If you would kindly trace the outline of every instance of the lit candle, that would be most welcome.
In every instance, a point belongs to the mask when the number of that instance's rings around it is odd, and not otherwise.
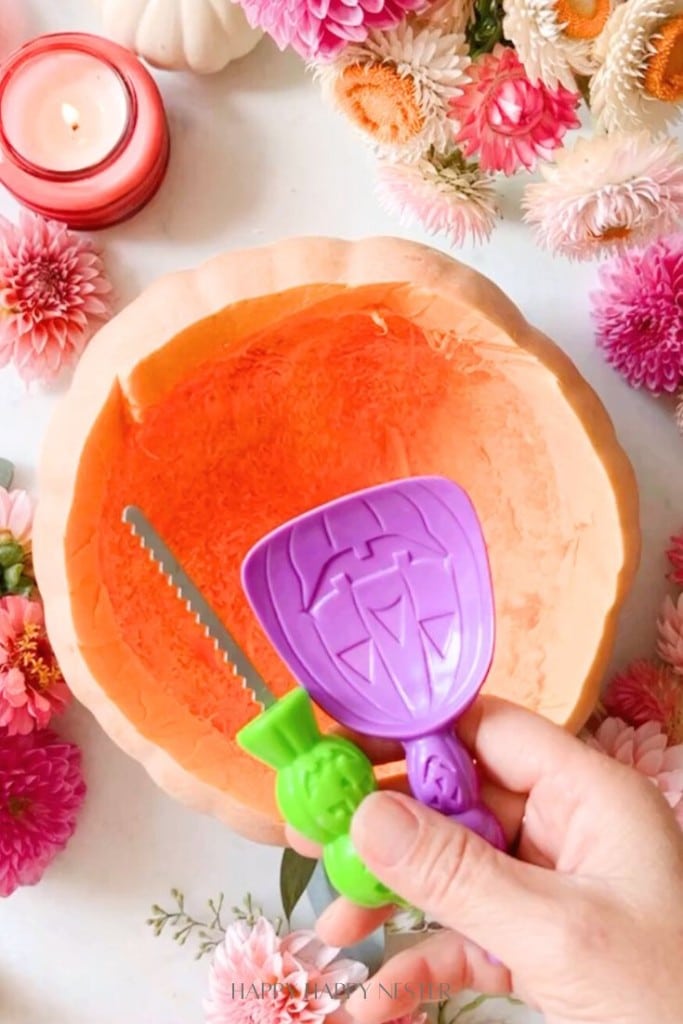
[[[110,41],[83,34],[42,36],[23,47],[0,68],[0,181],[25,205],[43,215],[68,222],[72,227],[93,229],[109,226],[132,215],[149,201],[163,182],[169,155],[168,126],[159,90],[150,74],[133,54]]]
[[[0,117],[8,143],[25,161],[35,166],[58,172],[82,171],[98,165],[116,149],[129,126],[130,106],[127,89],[119,74],[97,58],[85,53],[66,50],[38,54],[19,67],[9,80],[2,94]]]

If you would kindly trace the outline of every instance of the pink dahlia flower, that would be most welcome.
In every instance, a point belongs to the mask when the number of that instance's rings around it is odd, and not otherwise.
[[[322,1024],[326,1017],[338,1009],[349,988],[365,980],[368,971],[361,963],[337,958],[339,950],[322,945],[313,932],[297,931],[280,938],[269,921],[261,917],[252,929],[243,921],[229,926],[223,942],[216,951],[209,978],[209,997],[205,1003],[206,1024],[242,1024],[247,1020],[255,1024]]]
[[[81,774],[81,756],[78,747],[62,741],[49,730],[26,736],[0,736],[0,896],[10,896],[19,886],[36,884],[57,853],[62,850],[75,830],[77,813],[82,803],[86,789]]]
[[[637,660],[612,679],[603,698],[603,704],[608,714],[625,720],[629,725],[638,726],[654,721],[660,724],[672,742],[683,742],[683,686],[680,679],[669,666],[645,660]]]
[[[539,159],[548,160],[555,149],[560,146],[567,130],[580,125],[576,112],[581,96],[559,85],[552,89],[540,82],[532,85],[514,49],[497,44],[492,52],[480,57],[467,71],[471,81],[462,87],[462,94],[451,102],[451,115],[459,124],[455,138],[467,157],[477,154],[481,169],[485,171],[501,171],[509,176],[522,167],[532,169]]]
[[[668,595],[664,600],[658,622],[659,639],[658,648],[658,653],[663,660],[672,666],[675,672],[683,675],[683,595],[680,595],[676,603]]]
[[[659,723],[649,722],[636,728],[628,725],[621,719],[611,717],[604,720],[593,736],[589,736],[586,741],[589,746],[601,751],[623,764],[633,767],[648,778],[659,788],[674,812],[679,823],[683,828],[683,744],[668,747],[668,740]]]
[[[80,355],[97,327],[110,316],[109,295],[112,287],[106,278],[102,261],[90,242],[69,231],[64,225],[44,220],[24,211],[17,226],[0,217],[0,303],[3,315],[0,319],[0,367],[13,361],[23,380],[53,380],[65,366],[73,364]]]
[[[363,43],[371,30],[392,28],[401,22],[409,12],[423,8],[427,0],[321,0],[239,0],[251,27],[259,27],[272,36],[281,50],[291,46],[304,59],[328,61],[337,56],[348,43]]]
[[[679,586],[683,587],[683,531],[680,534],[672,536],[670,540],[670,547],[667,552],[667,556],[671,567],[669,578]]]
[[[63,711],[69,700],[70,694],[57,663],[45,630],[43,610],[40,603],[18,596],[8,596],[0,599],[0,729],[6,730],[9,735],[26,734],[46,726],[54,714]]]
[[[640,252],[628,252],[607,264],[600,272],[600,289],[592,295],[597,344],[603,351],[608,362],[635,388],[644,387],[655,394],[677,392],[683,381],[683,234],[672,238],[656,241]]]
[[[30,544],[34,509],[33,503],[27,492],[20,490],[8,491],[0,486],[0,544],[7,541],[13,541],[25,548]]]

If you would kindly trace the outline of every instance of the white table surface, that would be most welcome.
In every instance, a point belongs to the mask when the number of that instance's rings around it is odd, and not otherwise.
[[[171,886],[182,888],[192,909],[200,910],[206,898],[222,890],[231,905],[250,889],[270,912],[276,913],[279,851],[251,845],[216,822],[182,808],[156,789],[141,767],[117,750],[85,709],[73,708],[58,726],[84,748],[89,795],[76,836],[37,888],[21,890],[0,904],[0,1023],[9,1024],[199,1024],[208,966],[164,937],[155,939],[144,923],[153,901],[166,902]],[[121,306],[163,273],[194,265],[224,249],[252,246],[294,234],[343,235],[397,234],[428,241],[419,231],[406,231],[379,210],[371,190],[372,159],[348,125],[328,110],[294,55],[281,55],[266,41],[246,59],[213,78],[159,75],[171,122],[174,148],[169,176],[160,196],[133,222],[100,235]],[[464,250],[459,257],[497,281],[535,324],[562,345],[602,397],[636,469],[641,489],[644,547],[641,570],[622,619],[615,664],[652,649],[655,611],[663,591],[663,546],[671,531],[683,526],[683,446],[666,405],[629,390],[595,350],[589,319],[588,293],[596,284],[596,267],[553,260],[536,249],[516,210],[517,183],[505,203],[509,217],[488,247]],[[17,464],[16,484],[33,489],[39,450],[56,398],[26,391],[10,370],[0,371],[0,454]],[[44,31],[99,29],[96,5],[87,0],[0,0],[0,46],[6,47]],[[19,209],[7,194],[1,193],[0,213],[14,218]]]

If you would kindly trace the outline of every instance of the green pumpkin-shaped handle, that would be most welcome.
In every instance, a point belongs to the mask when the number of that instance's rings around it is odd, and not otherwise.
[[[323,861],[331,883],[339,893],[359,906],[376,907],[402,902],[366,868],[355,850],[349,833],[353,814],[364,798],[377,788],[371,763],[358,747],[342,737],[322,736],[315,720],[310,698],[305,690],[297,688],[272,706],[237,734],[237,742],[245,751],[276,770],[276,799],[283,818],[300,833],[323,847]]]

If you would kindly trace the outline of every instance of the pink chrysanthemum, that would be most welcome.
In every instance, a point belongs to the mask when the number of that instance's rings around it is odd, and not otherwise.
[[[672,238],[658,240],[640,252],[626,253],[603,267],[600,272],[601,289],[592,295],[597,344],[604,351],[606,359],[635,388],[644,387],[656,394],[677,391],[683,381],[683,234]]]
[[[639,726],[651,721],[659,723],[673,742],[683,742],[683,687],[679,678],[668,665],[662,665],[646,660],[638,660],[629,665],[625,670],[612,678],[603,698],[603,705],[609,715],[621,718],[631,725]]]
[[[9,491],[0,486],[0,544],[7,541],[13,541],[25,548],[30,544],[33,520],[34,506],[32,501],[27,492],[17,489]]]
[[[102,261],[91,242],[72,233],[64,226],[24,212],[18,226],[0,217],[0,300],[3,315],[0,319],[0,367],[13,360],[23,380],[53,380],[65,366],[72,365],[80,355],[97,327],[111,314],[109,299],[111,286],[105,275]]]
[[[589,736],[586,741],[589,746],[601,751],[623,764],[633,767],[648,778],[659,788],[674,812],[679,823],[683,829],[683,744],[669,746],[667,738],[658,722],[649,722],[635,728],[619,718],[611,717],[603,721],[593,736]]]
[[[671,567],[671,571],[668,577],[678,586],[683,587],[683,531],[681,533],[670,538],[670,547],[667,552],[667,556]]]
[[[43,611],[41,604],[19,596],[8,596],[0,599],[0,730],[5,730],[9,735],[24,734],[46,727],[54,714],[63,711],[69,700],[70,694],[57,663],[45,631]]]
[[[683,595],[680,595],[676,603],[668,595],[664,600],[662,606],[658,623],[659,640],[658,645],[658,652],[661,658],[670,665],[678,674],[683,674]]]
[[[281,938],[267,919],[260,918],[252,929],[244,921],[228,926],[223,943],[217,949],[210,973],[208,999],[205,1003],[206,1024],[242,1024],[246,1020],[259,1024],[322,1024],[326,1017],[338,1009],[348,988],[365,980],[368,971],[361,963],[337,958],[339,950],[323,945],[312,932],[298,931]]]
[[[305,59],[326,61],[335,58],[348,43],[363,43],[372,29],[390,29],[400,23],[408,13],[426,7],[426,0],[322,0],[239,0],[252,27],[259,27],[272,36],[280,49],[291,47]]]
[[[459,123],[455,138],[467,157],[476,154],[483,171],[501,171],[509,176],[522,167],[532,169],[539,159],[549,159],[569,129],[578,127],[580,123],[576,113],[581,97],[558,84],[553,90],[541,82],[532,85],[514,49],[497,44],[492,52],[480,57],[468,70],[470,81],[462,87],[462,94],[451,102],[451,116]]]
[[[63,849],[75,830],[77,813],[82,803],[86,789],[81,774],[81,756],[78,747],[61,740],[48,730],[27,736],[0,736],[0,897],[10,896],[19,886],[36,884],[57,853]]]

